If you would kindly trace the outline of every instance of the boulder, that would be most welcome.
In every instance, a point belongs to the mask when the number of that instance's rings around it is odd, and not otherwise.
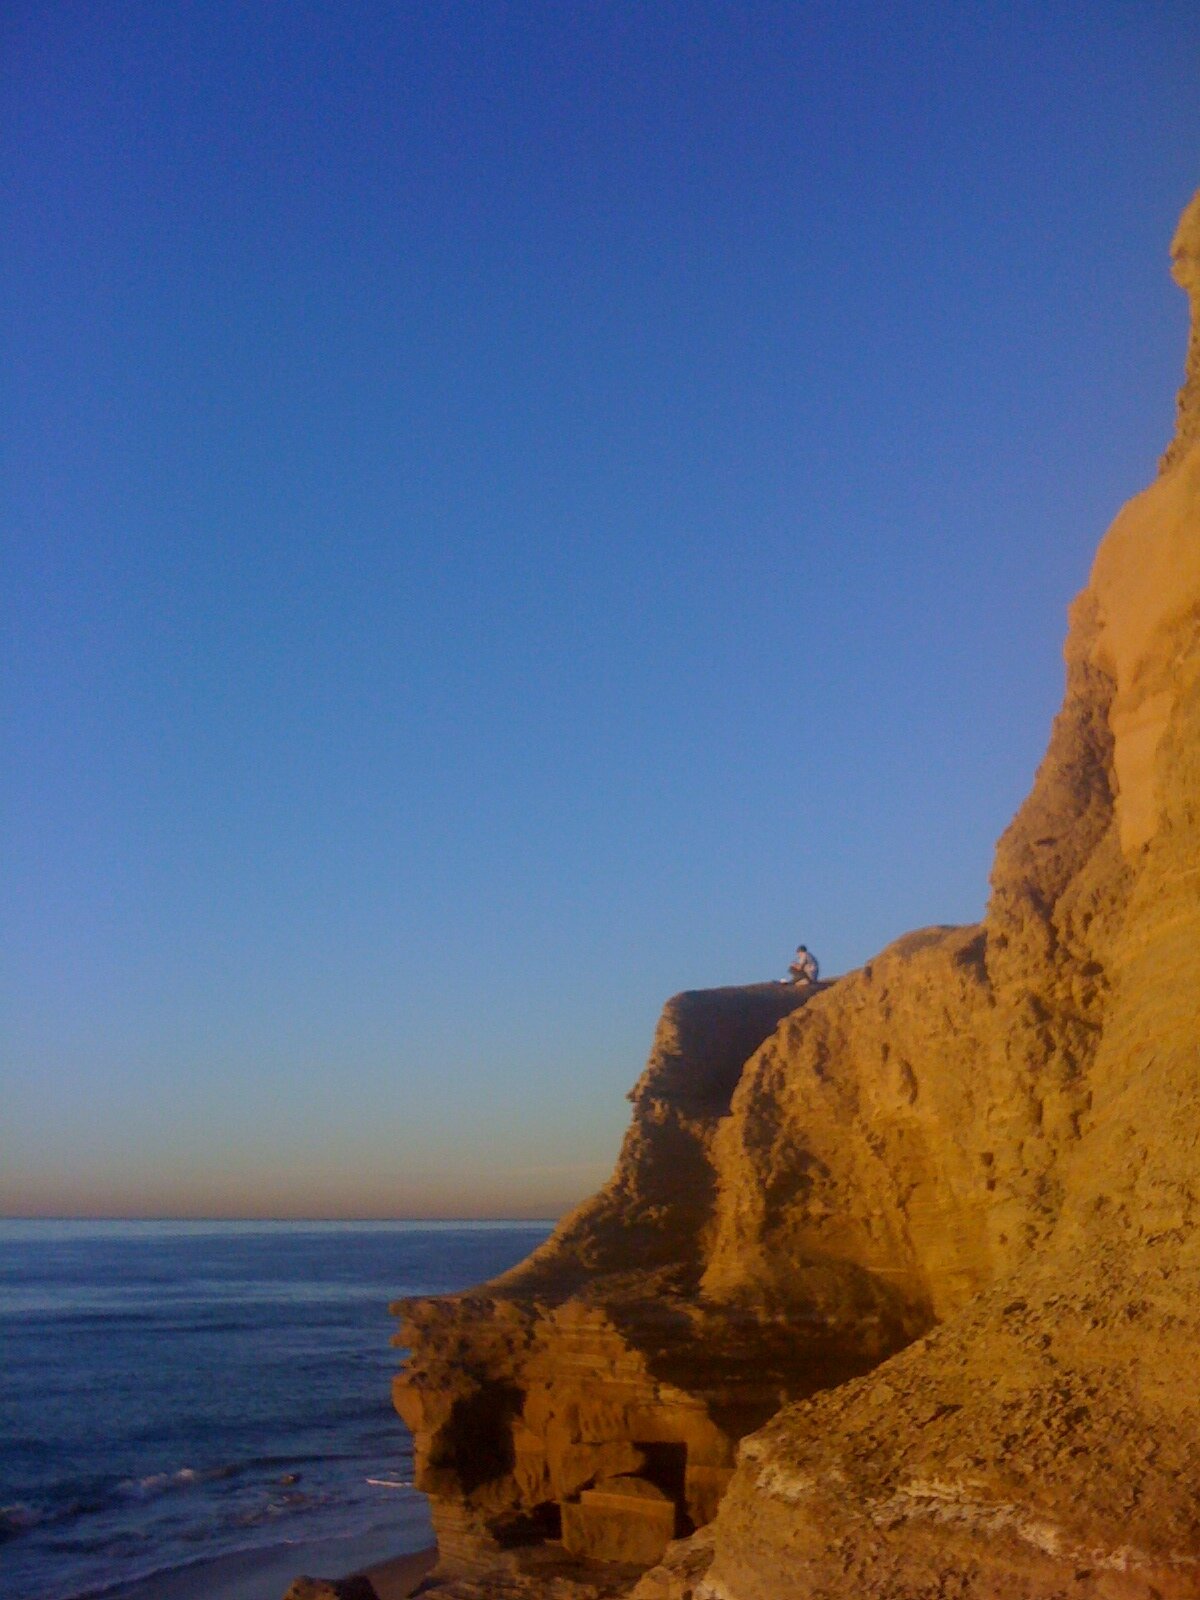
[[[636,1476],[608,1478],[581,1492],[579,1500],[562,1506],[562,1535],[564,1548],[573,1556],[602,1561],[651,1566],[659,1561],[676,1532],[676,1508],[673,1499],[650,1481]]]

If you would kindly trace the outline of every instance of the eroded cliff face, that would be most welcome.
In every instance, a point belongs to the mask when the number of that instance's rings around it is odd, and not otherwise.
[[[671,1537],[713,1523],[639,1580],[645,1600],[779,1600],[815,1596],[1200,1596],[1200,1051],[1200,357],[1195,326],[1176,436],[1157,481],[1119,515],[1070,618],[1065,699],[1031,795],[998,845],[984,923],[908,935],[862,969],[807,997],[776,986],[681,997],[667,1007],[615,1177],[525,1265],[478,1296],[402,1307],[414,1353],[396,1388],[449,1558],[482,1563],[505,1541],[561,1532],[569,1550],[647,1566]],[[1172,248],[1177,279],[1200,300],[1200,196],[1187,210]]]
[[[714,1530],[716,1558],[697,1594],[731,1600],[830,1595],[1162,1596],[1200,1595],[1200,1388],[1194,1366],[1200,1331],[1200,518],[1200,460],[1194,335],[1188,385],[1181,397],[1179,433],[1158,481],[1123,510],[1101,546],[1087,589],[1071,613],[1066,701],[1032,795],[999,845],[983,939],[985,1006],[950,1004],[970,1051],[975,1091],[946,1082],[946,1057],[924,1052],[912,1066],[918,1086],[932,1074],[940,1104],[970,1104],[969,1126],[938,1121],[939,1196],[950,1207],[973,1152],[988,1171],[978,1227],[980,1293],[934,1304],[942,1325],[867,1377],[786,1410],[748,1442]],[[1192,203],[1174,243],[1177,276],[1197,294],[1200,204]],[[950,1235],[935,1227],[931,1248],[936,1263]],[[800,1039],[787,1071],[804,1075]],[[946,1149],[964,1154],[958,1172],[948,1170]]]
[[[788,1400],[866,1371],[929,1324],[928,1313],[849,1260],[800,1262],[781,1294],[750,1297],[709,1295],[700,1288],[717,1206],[719,1172],[716,1142],[747,1061],[784,1018],[818,1002],[822,991],[770,985],[682,994],[664,1008],[648,1065],[631,1097],[636,1110],[614,1177],[525,1263],[476,1294],[399,1303],[403,1342],[413,1351],[394,1385],[394,1402],[415,1436],[418,1484],[430,1497],[444,1570],[480,1571],[507,1549],[542,1537],[561,1538],[570,1554],[643,1566],[656,1561],[669,1541],[711,1520],[732,1472],[736,1442]]]

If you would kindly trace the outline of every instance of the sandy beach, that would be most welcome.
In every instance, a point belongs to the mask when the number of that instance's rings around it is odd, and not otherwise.
[[[103,1600],[281,1600],[291,1582],[298,1576],[341,1577],[362,1573],[369,1577],[380,1600],[406,1600],[436,1559],[435,1548],[396,1554],[396,1529],[376,1530],[356,1539],[329,1539],[284,1544],[260,1551],[249,1551],[198,1562],[135,1583],[106,1591]]]
[[[422,1551],[401,1556],[366,1569],[366,1575],[370,1580],[379,1600],[407,1600],[436,1562],[437,1554],[436,1546]]]

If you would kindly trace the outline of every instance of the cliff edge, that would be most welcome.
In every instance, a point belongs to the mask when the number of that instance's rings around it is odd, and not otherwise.
[[[431,1496],[446,1573],[477,1571],[538,1540],[611,1564],[605,1582],[651,1600],[785,1600],[789,1597],[1200,1596],[1200,1391],[1193,1374],[1200,1329],[1200,195],[1172,242],[1175,275],[1193,301],[1193,326],[1176,433],[1157,480],[1116,518],[1069,620],[1066,694],[1031,794],[998,845],[984,922],[908,934],[859,971],[804,995],[777,985],[680,996],[666,1007],[614,1178],[524,1264],[475,1295],[398,1305],[411,1355],[396,1384],[396,1404],[416,1436],[418,1483]]]

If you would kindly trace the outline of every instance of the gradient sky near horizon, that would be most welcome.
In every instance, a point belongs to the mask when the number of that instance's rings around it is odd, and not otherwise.
[[[805,937],[831,973],[854,966],[910,927],[979,917],[994,842],[1030,784],[1061,692],[1064,615],[1111,515],[1154,474],[1182,372],[1187,306],[1168,276],[1167,241],[1200,176],[1200,12],[1189,3],[599,3],[46,3],[10,5],[0,23],[6,722],[0,1211],[10,1214],[422,1216],[552,1215],[593,1189],[611,1167],[661,1000],[678,989],[773,978]]]

